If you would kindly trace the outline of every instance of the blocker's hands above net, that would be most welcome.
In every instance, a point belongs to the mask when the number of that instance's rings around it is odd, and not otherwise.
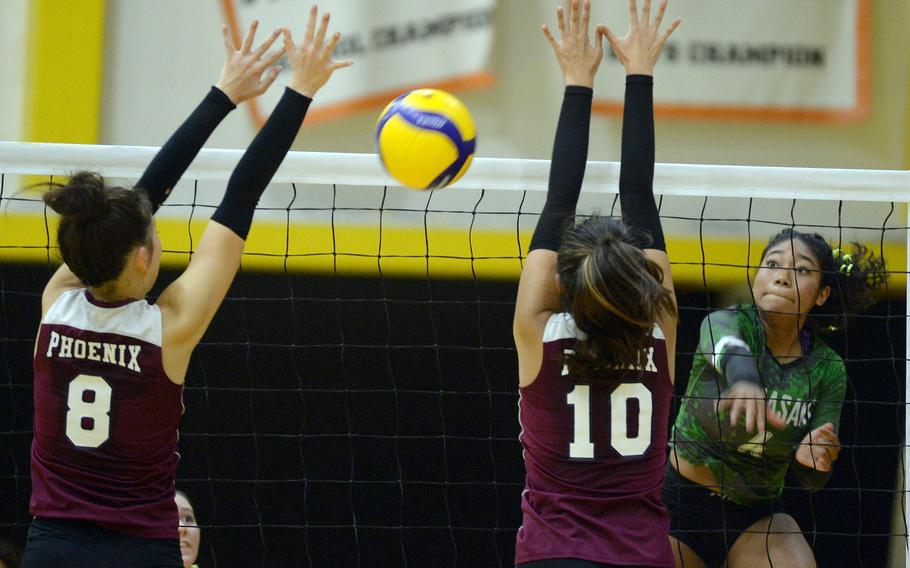
[[[330,17],[330,12],[324,13],[317,29],[316,24],[318,8],[314,6],[310,10],[310,15],[302,43],[298,46],[294,44],[291,33],[288,29],[284,29],[284,44],[292,74],[292,78],[288,86],[292,89],[308,97],[313,98],[315,94],[329,79],[335,71],[353,64],[352,60],[335,61],[330,58],[340,40],[340,32],[334,32],[326,45],[325,41]]]
[[[619,38],[608,28],[604,27],[602,32],[609,42],[615,54],[625,68],[627,74],[652,75],[654,67],[668,38],[681,23],[681,19],[677,18],[660,34],[660,28],[669,0],[662,0],[653,22],[651,20],[651,0],[644,0],[642,11],[639,17],[636,0],[629,0],[630,20],[630,27],[625,36]]]
[[[274,81],[281,70],[281,66],[273,66],[284,53],[280,50],[265,54],[283,30],[278,28],[253,52],[252,47],[259,22],[255,20],[251,23],[247,34],[239,48],[234,45],[231,32],[227,25],[222,26],[226,59],[219,79],[216,86],[229,97],[235,105],[265,92]]]
[[[589,36],[590,18],[590,0],[585,0],[580,9],[578,0],[570,0],[568,26],[565,20],[564,12],[561,6],[557,7],[557,21],[560,40],[556,41],[547,25],[543,25],[541,29],[552,47],[561,68],[566,85],[574,85],[592,88],[595,76],[603,57],[602,37],[603,25],[598,26],[592,43]]]

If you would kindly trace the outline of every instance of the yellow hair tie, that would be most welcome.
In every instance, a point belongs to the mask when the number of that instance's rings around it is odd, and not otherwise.
[[[854,260],[851,254],[843,252],[841,249],[837,248],[838,249],[833,249],[832,254],[836,260],[840,261],[839,271],[849,275],[852,271],[854,267]]]

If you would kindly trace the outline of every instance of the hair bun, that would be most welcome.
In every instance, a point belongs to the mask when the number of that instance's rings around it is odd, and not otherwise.
[[[78,172],[72,176],[66,184],[54,184],[51,191],[45,196],[45,202],[58,214],[69,217],[78,222],[97,218],[109,213],[110,205],[102,176],[93,172]]]

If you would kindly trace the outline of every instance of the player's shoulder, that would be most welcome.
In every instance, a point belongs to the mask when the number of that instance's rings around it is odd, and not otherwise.
[[[721,313],[728,314],[733,317],[742,322],[757,323],[760,319],[757,307],[751,303],[737,303],[719,309],[714,313]]]
[[[84,306],[86,302],[87,288],[72,288],[60,292],[47,309],[42,319],[42,323],[68,323],[74,320],[78,320],[85,319],[85,310]]]
[[[53,325],[64,325],[97,333],[122,335],[142,340],[157,345],[161,345],[162,327],[162,320],[159,307],[143,299],[106,302],[93,297],[86,287],[64,291],[50,307],[42,319],[42,324]]]
[[[545,343],[566,339],[571,339],[582,340],[586,338],[586,334],[578,328],[571,314],[567,312],[555,312],[549,316],[544,330],[543,341]],[[667,339],[663,329],[659,324],[655,323],[652,329],[652,338],[663,341]]]
[[[584,339],[585,333],[578,329],[571,314],[567,312],[554,312],[548,317],[543,334],[543,342],[546,343],[567,339]]]
[[[706,324],[709,319],[721,329],[726,329],[740,337],[754,350],[759,349],[764,340],[764,327],[757,307],[750,303],[738,303],[712,311],[706,319]]]
[[[702,325],[708,325],[709,321],[715,323],[719,321],[736,322],[740,324],[747,323],[751,323],[757,320],[759,316],[754,305],[748,304],[732,304],[722,307],[711,309],[707,312],[702,320]]]
[[[842,357],[821,338],[817,334],[813,334],[812,349],[811,354],[816,363],[815,368],[822,369],[829,374],[834,376],[845,375],[846,371],[845,363]]]
[[[79,302],[86,292],[86,288],[72,288],[61,291],[57,294],[47,311],[47,315],[54,311],[58,312]]]

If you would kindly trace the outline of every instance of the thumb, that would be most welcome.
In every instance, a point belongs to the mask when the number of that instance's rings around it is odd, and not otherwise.
[[[833,424],[829,422],[823,425],[817,429],[818,434],[828,437],[836,437],[836,433]]]
[[[606,37],[611,47],[618,57],[621,51],[618,45],[618,39],[609,27],[603,26],[603,31],[598,28],[599,32]]]
[[[293,41],[290,30],[287,28],[283,28],[283,41],[285,52],[290,54],[296,47]]]
[[[602,24],[598,24],[595,30],[595,34],[594,38],[595,48],[602,53],[603,49],[603,39],[605,38],[607,30],[606,26]]]
[[[775,410],[773,408],[770,403],[765,407],[767,408],[766,415],[768,422],[773,426],[778,429],[784,429],[786,426],[786,419]]]
[[[265,78],[261,83],[258,93],[261,94],[265,92],[271,85],[275,81],[282,69],[280,66],[273,66],[268,72],[267,76]]]

